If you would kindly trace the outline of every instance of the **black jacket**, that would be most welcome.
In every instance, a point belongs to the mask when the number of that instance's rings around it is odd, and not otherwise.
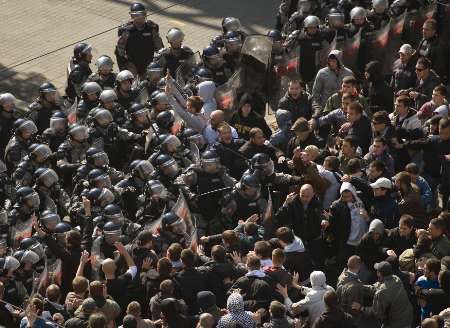
[[[364,154],[369,153],[369,146],[371,145],[372,133],[371,121],[367,116],[363,115],[358,121],[352,123],[352,125],[348,133],[349,137],[351,135],[357,138],[360,146]]]
[[[229,291],[236,289],[241,289],[241,293],[243,297],[245,309],[251,311],[255,311],[261,308],[268,308],[269,305],[274,295],[274,291],[273,282],[271,278],[267,276],[261,278],[253,276],[243,276],[236,280]]]
[[[265,139],[269,139],[272,134],[271,130],[263,117],[256,113],[252,110],[247,117],[244,117],[241,112],[241,110],[234,113],[231,119],[230,123],[236,130],[240,138],[247,140],[249,140],[249,133],[251,129],[255,127],[259,128],[263,131]]]
[[[188,306],[188,312],[193,315],[198,313],[199,307],[197,301],[197,293],[206,289],[206,283],[204,274],[194,268],[186,268],[178,272],[174,277],[174,281],[176,285],[176,290],[179,295],[185,302]]]
[[[313,324],[311,328],[356,328],[355,322],[350,314],[344,312],[340,309],[334,309],[330,310],[326,309],[316,320]]]
[[[292,122],[295,122],[299,117],[303,117],[310,120],[312,113],[312,100],[310,96],[306,93],[302,93],[298,99],[293,99],[287,92],[284,97],[280,99],[277,109],[283,109],[291,112],[292,116]]]
[[[300,237],[304,243],[312,242],[310,241],[320,238],[321,234],[322,209],[319,201],[315,196],[308,205],[306,211],[300,200],[297,198],[289,204],[280,207],[275,216],[275,222],[280,226],[286,226],[292,229],[295,235]]]

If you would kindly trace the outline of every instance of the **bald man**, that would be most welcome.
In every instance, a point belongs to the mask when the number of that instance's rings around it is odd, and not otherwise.
[[[309,250],[316,270],[321,270],[323,266],[323,256],[321,236],[322,208],[321,204],[316,196],[312,185],[308,184],[303,184],[298,193],[295,192],[288,195],[284,203],[279,209],[274,218],[275,222],[278,226],[285,226],[289,227],[293,230],[295,235],[301,238],[307,250]]]
[[[353,302],[361,303],[363,300],[364,292],[364,288],[363,284],[360,280],[358,275],[361,268],[362,261],[360,257],[356,255],[352,255],[347,261],[347,267],[341,274],[338,279],[336,292],[337,292],[339,302],[345,312],[347,312],[357,315],[354,317],[357,324],[359,321],[359,316],[353,311],[351,306]]]
[[[221,110],[216,110],[211,113],[209,123],[204,130],[203,133],[205,140],[211,145],[219,140],[217,129],[222,122],[224,122],[224,112]],[[238,137],[237,131],[232,127],[231,126],[231,131],[233,139],[237,139]]]

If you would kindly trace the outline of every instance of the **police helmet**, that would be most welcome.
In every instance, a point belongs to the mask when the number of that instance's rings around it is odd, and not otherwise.
[[[82,42],[77,44],[74,46],[74,52],[73,50],[74,56],[75,58],[80,59],[81,59],[84,54],[87,54],[91,52],[92,48],[92,46],[86,43]]]
[[[35,162],[42,163],[49,159],[49,158],[52,154],[52,151],[48,145],[44,144],[33,144],[30,148],[30,156]]]
[[[115,91],[111,89],[107,89],[109,90],[105,90],[101,91],[99,98],[99,99],[102,103],[113,102],[119,100]]]
[[[146,9],[144,5],[145,4],[139,3],[132,3],[130,6],[130,12],[129,12],[131,16],[136,15],[145,15],[146,13]]]
[[[280,31],[278,30],[270,30],[267,34],[267,36],[271,38],[274,42],[277,41],[281,41],[282,39],[282,35]]]
[[[62,234],[68,232],[72,230],[72,227],[66,222],[61,222],[56,225],[54,232],[58,234]]]
[[[47,168],[43,170],[43,172],[38,175],[36,180],[36,184],[45,186],[46,188],[50,188],[55,184],[58,182],[59,178],[57,174],[54,170]]]
[[[94,118],[95,123],[104,128],[106,127],[113,122],[113,117],[110,111],[106,109],[101,109],[95,113]]]
[[[171,43],[178,43],[183,42],[185,36],[181,29],[175,27],[170,29],[169,30],[166,36],[168,42]]]
[[[52,92],[56,92],[57,90],[55,86],[50,82],[46,82],[40,85],[38,90],[40,94],[50,93]]]
[[[99,71],[100,70],[104,68],[111,70],[112,70],[114,63],[112,59],[107,55],[102,55],[96,60],[95,65],[97,67]]]
[[[65,131],[67,127],[67,121],[68,123],[67,116],[64,112],[60,111],[58,111],[53,113],[50,119],[50,128],[51,128],[55,131]]]
[[[367,12],[365,8],[359,6],[355,6],[350,12],[350,16],[351,20],[355,19],[356,18],[366,18]]]
[[[138,177],[142,180],[147,180],[151,175],[154,171],[154,168],[152,164],[147,160],[140,160],[135,166],[132,171],[133,175]]]
[[[79,142],[83,142],[87,140],[89,135],[88,134],[88,128],[85,126],[83,125],[75,124],[71,126],[68,132],[70,137],[74,140],[78,141]]]
[[[120,83],[124,81],[129,80],[133,81],[134,79],[134,75],[128,70],[122,70],[117,74],[116,79],[117,82]]]
[[[305,28],[315,27],[319,27],[320,23],[320,19],[317,16],[311,15],[305,18],[303,23]]]
[[[241,28],[241,24],[239,19],[235,17],[225,17],[222,21],[222,28],[224,32],[233,31],[239,31]]]
[[[55,230],[57,224],[61,222],[60,216],[57,214],[49,210],[47,210],[42,213],[41,212],[40,220],[41,224],[48,230],[52,232],[53,231]]]
[[[175,121],[174,114],[173,116],[172,112],[167,110],[160,113],[156,116],[156,123],[159,128],[166,129],[170,129],[173,125]]]
[[[102,89],[98,83],[94,82],[87,82],[83,84],[82,89],[82,93],[86,94],[87,95],[96,94],[98,97],[102,91]]]

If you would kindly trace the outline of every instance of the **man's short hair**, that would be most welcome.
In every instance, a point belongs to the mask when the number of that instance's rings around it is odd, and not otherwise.
[[[348,107],[349,111],[351,109],[356,111],[357,113],[362,114],[364,110],[364,108],[360,102],[358,101],[354,101],[350,103]]]
[[[437,86],[433,90],[437,92],[444,97],[446,97],[447,93],[447,90],[445,86],[441,84]]]
[[[424,57],[420,57],[417,61],[417,65],[418,64],[422,65],[424,69],[431,69],[432,65],[430,60],[428,58]]]
[[[251,130],[250,128],[249,134],[249,138],[251,139],[255,138],[258,133],[263,133],[263,131],[259,128],[252,128]]]
[[[396,98],[396,100],[397,102],[402,103],[405,107],[409,108],[410,107],[412,102],[410,97],[406,95],[401,95]]]
[[[281,241],[287,244],[291,244],[295,239],[295,236],[293,232],[290,228],[286,227],[281,227],[277,229],[276,234],[277,238]]]
[[[352,84],[350,85],[356,86],[358,84],[357,79],[353,76],[347,76],[343,78],[343,83],[348,84]]]
[[[270,244],[268,241],[260,240],[262,241],[257,241],[254,246],[254,251],[256,255],[261,257],[264,258],[270,258],[271,256],[271,251],[272,249]]]
[[[184,249],[181,253],[181,260],[184,266],[188,267],[192,267],[194,265],[195,257],[194,252],[190,249]]]
[[[270,303],[270,311],[272,318],[277,319],[283,319],[286,315],[286,308],[283,304],[278,301],[275,300]]]
[[[405,214],[401,216],[399,220],[399,224],[403,224],[410,228],[412,228],[414,225],[414,219],[411,215]]]

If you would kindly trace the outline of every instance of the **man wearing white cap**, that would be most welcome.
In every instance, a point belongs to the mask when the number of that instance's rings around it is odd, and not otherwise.
[[[412,88],[414,87],[416,82],[415,63],[415,51],[410,44],[403,44],[399,50],[399,59],[395,60],[393,74],[391,82],[391,86],[395,92]]]
[[[399,213],[398,204],[394,197],[390,196],[393,188],[392,182],[388,179],[384,177],[380,177],[382,178],[377,179],[374,183],[370,184],[373,190],[374,197],[372,213],[371,213],[374,218],[380,219],[383,223],[386,229],[390,229],[395,228],[398,224],[399,217]]]

